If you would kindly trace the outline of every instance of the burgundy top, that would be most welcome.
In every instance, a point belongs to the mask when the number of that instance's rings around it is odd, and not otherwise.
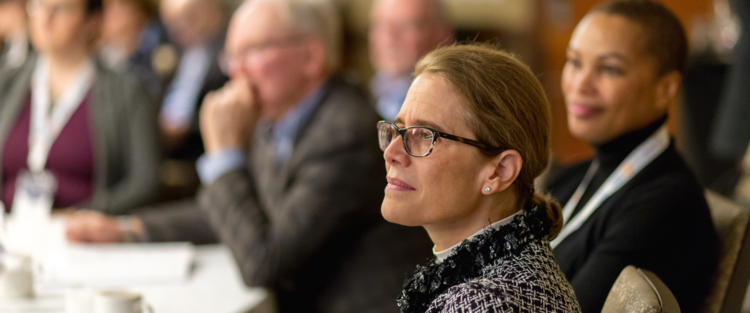
[[[90,199],[93,191],[93,176],[94,158],[89,111],[90,93],[84,99],[80,105],[70,118],[51,147],[45,168],[49,170],[55,177],[58,183],[53,208],[66,208],[83,202]],[[2,200],[6,207],[6,210],[10,210],[15,191],[15,183],[18,173],[23,169],[27,169],[28,142],[30,127],[31,105],[31,95],[29,94],[16,122],[9,133],[3,150],[2,161]]]

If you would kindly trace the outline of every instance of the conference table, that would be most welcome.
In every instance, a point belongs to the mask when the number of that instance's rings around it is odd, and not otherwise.
[[[273,295],[265,289],[248,287],[244,285],[238,268],[229,250],[224,245],[214,245],[194,246],[183,242],[181,249],[189,247],[192,263],[184,279],[160,282],[141,283],[129,285],[119,285],[117,289],[141,292],[144,301],[152,307],[155,313],[230,312],[272,313],[276,311]],[[35,276],[35,296],[27,299],[0,299],[0,313],[20,312],[27,313],[66,313],[66,289],[81,287],[41,282]],[[64,217],[53,217],[44,241],[45,258],[55,257],[55,253],[63,253],[70,244],[64,240]],[[89,252],[110,249],[122,250],[116,245],[84,245],[77,244],[72,249],[82,249]],[[159,250],[159,244],[122,244],[126,251],[131,248],[137,250]],[[95,264],[90,260],[91,264],[79,264],[79,268],[107,266],[105,264]],[[111,290],[113,287],[87,287],[91,290]],[[141,264],[139,270],[149,271],[148,265]]]

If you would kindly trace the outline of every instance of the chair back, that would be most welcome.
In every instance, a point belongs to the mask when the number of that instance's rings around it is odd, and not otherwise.
[[[716,269],[708,296],[704,304],[702,312],[711,313],[737,313],[741,311],[746,289],[750,278],[750,240],[748,240],[750,216],[749,210],[711,191],[705,193],[719,241],[719,252]]]
[[[633,266],[629,265],[621,272],[609,293],[601,313],[680,313],[680,308],[674,296],[664,283],[652,272],[642,269],[637,269]]]

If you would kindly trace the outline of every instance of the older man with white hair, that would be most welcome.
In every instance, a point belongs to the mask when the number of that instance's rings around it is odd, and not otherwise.
[[[377,101],[377,111],[387,120],[393,120],[398,113],[413,79],[412,75],[416,62],[429,52],[443,45],[452,43],[453,37],[453,29],[445,14],[445,10],[440,0],[375,0],[372,7],[369,34],[369,41],[371,60],[377,74],[371,79],[371,90]]]
[[[431,242],[423,230],[390,224],[382,219],[379,209],[386,181],[374,126],[379,118],[361,89],[334,75],[339,63],[340,28],[336,11],[324,0],[252,0],[241,5],[230,23],[222,65],[232,78],[225,87],[208,95],[201,110],[201,130],[206,146],[206,154],[197,162],[203,185],[196,201],[164,210],[155,210],[120,220],[120,229],[127,229],[137,237],[154,241],[177,240],[207,241],[206,220],[219,240],[230,248],[248,285],[269,287],[275,291],[280,312],[398,312],[395,299],[400,292],[404,276],[430,255]],[[125,233],[115,231],[117,220],[91,214],[84,219],[73,217],[68,229],[69,238],[80,241],[101,241],[122,240]]]

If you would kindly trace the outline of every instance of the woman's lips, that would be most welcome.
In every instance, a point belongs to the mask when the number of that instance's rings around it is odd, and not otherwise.
[[[598,107],[586,105],[578,103],[573,103],[568,105],[568,111],[577,117],[582,118],[587,118],[603,113],[604,109]]]
[[[386,190],[403,191],[411,191],[416,190],[416,189],[403,181],[396,178],[388,177],[387,176],[388,185],[386,186]]]

